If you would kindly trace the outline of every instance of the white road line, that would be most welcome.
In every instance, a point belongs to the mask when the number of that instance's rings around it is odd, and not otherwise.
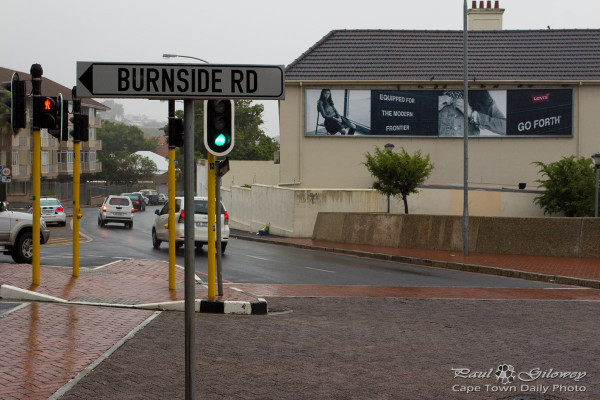
[[[335,273],[335,271],[333,271],[321,269],[309,267],[304,267],[307,269],[315,270],[318,271],[331,273]]]
[[[261,257],[249,255],[246,256],[252,258],[253,258],[266,261],[270,261],[269,259]]]

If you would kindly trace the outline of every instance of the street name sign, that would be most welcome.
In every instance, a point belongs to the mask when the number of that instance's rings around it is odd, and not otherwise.
[[[169,64],[165,63],[149,64],[98,62],[85,62],[77,61],[77,96],[81,98],[135,98],[158,99],[212,99],[216,98],[243,99],[284,99],[284,65],[247,65],[187,64]]]

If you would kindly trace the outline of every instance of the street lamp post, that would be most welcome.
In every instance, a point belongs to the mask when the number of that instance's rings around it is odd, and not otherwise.
[[[390,211],[390,196],[388,193],[387,198],[387,212],[389,215]],[[395,146],[391,143],[386,143],[388,144],[384,145],[384,148],[388,149],[393,150]]]
[[[208,63],[208,61],[195,57],[183,55],[173,54],[164,53],[166,54],[163,54],[163,58],[167,59],[172,58],[178,58],[176,57],[182,58],[186,58],[198,60],[204,63]]]
[[[591,156],[594,162],[596,175],[595,197],[595,216],[597,219],[598,215],[599,191],[600,169],[600,152],[596,152],[598,153],[595,153]]]

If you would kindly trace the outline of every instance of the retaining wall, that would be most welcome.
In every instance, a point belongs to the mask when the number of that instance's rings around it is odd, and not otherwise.
[[[469,252],[480,253],[600,258],[600,218],[529,217],[493,217],[471,216],[469,220]],[[462,252],[463,245],[462,234],[463,220],[461,216],[441,215],[319,212],[315,224],[312,237],[316,240],[324,240],[336,242],[414,248],[424,248]]]

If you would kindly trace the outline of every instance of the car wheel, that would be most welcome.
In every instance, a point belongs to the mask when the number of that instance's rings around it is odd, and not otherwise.
[[[152,232],[152,240],[153,246],[156,250],[157,249],[159,248],[161,244],[161,240],[160,240],[157,238],[155,229],[153,229]]]
[[[227,247],[227,243],[221,243],[221,253],[225,253],[226,247]]]
[[[132,229],[133,225],[133,221],[132,221],[128,223],[128,228],[131,229]]]
[[[102,217],[98,216],[98,226],[102,226],[102,223],[101,218]]]
[[[13,249],[12,256],[13,260],[17,263],[25,263],[32,264],[33,249],[32,232],[24,232],[19,236]]]
[[[60,222],[59,225],[64,227],[65,225],[66,227],[66,221],[62,222]]]
[[[183,247],[184,243],[185,242],[176,242],[175,244],[175,248],[178,249],[182,247]]]

